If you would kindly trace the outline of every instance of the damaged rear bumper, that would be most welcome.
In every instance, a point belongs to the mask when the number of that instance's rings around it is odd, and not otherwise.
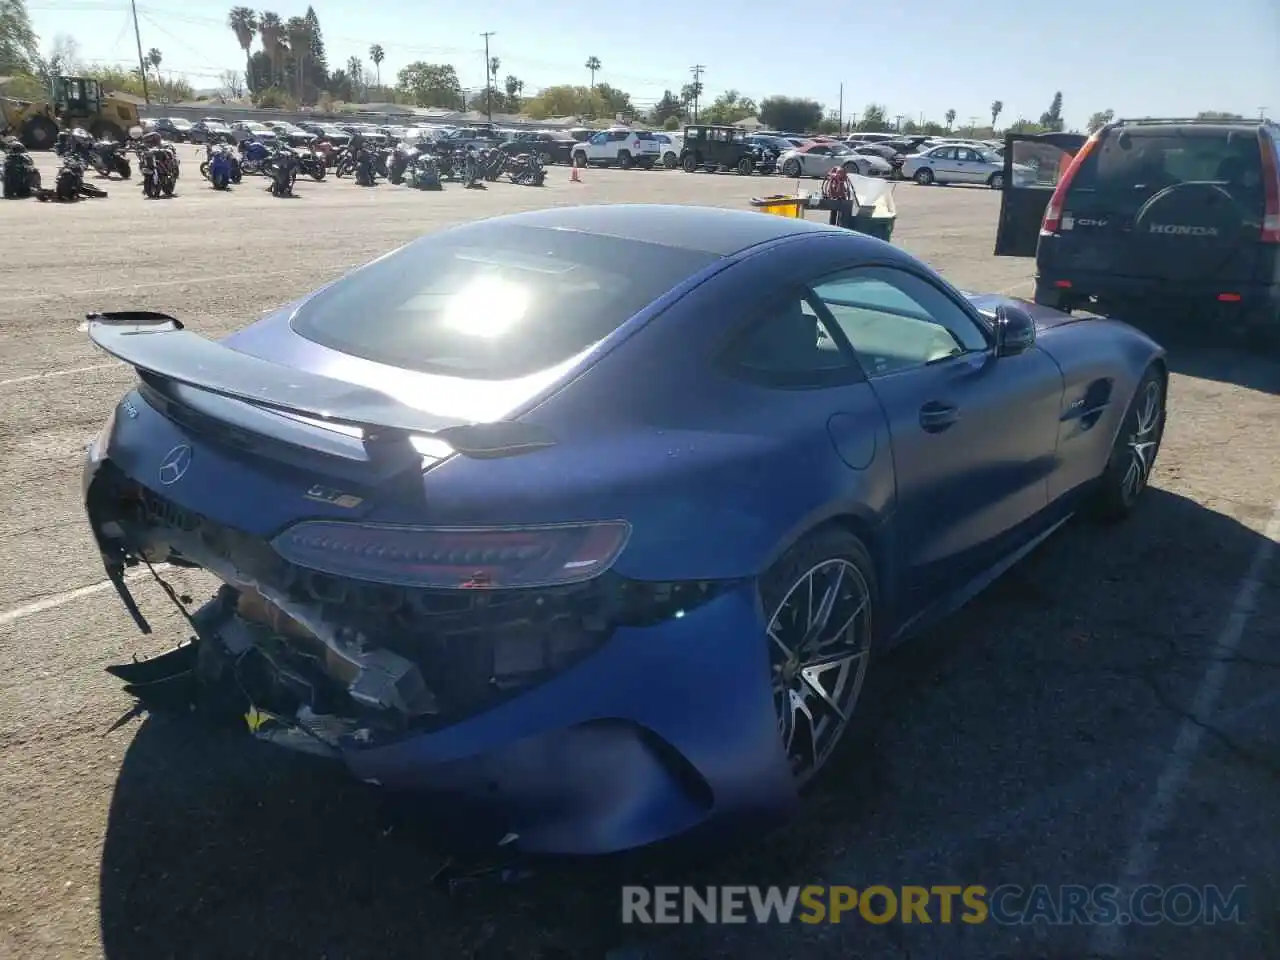
[[[688,605],[648,618],[612,613],[606,630],[594,624],[591,640],[530,680],[496,672],[500,639],[513,635],[513,621],[493,619],[492,631],[451,636],[448,661],[413,656],[400,638],[386,670],[370,668],[369,697],[354,697],[366,654],[384,652],[375,630],[353,647],[343,646],[348,620],[324,643],[294,649],[285,635],[263,644],[234,638],[235,631],[267,629],[260,616],[245,624],[243,598],[259,595],[277,602],[309,629],[333,628],[323,604],[302,604],[292,586],[243,565],[234,542],[212,537],[178,506],[166,526],[118,514],[116,470],[91,447],[84,476],[86,507],[109,574],[127,606],[137,610],[122,574],[128,562],[175,560],[213,571],[229,586],[192,618],[196,648],[113,670],[143,702],[191,696],[260,738],[335,758],[361,780],[416,793],[432,821],[477,827],[514,849],[531,853],[598,854],[633,848],[689,831],[785,815],[796,801],[793,782],[777,735],[756,591],[750,583],[723,584]],[[276,672],[259,697],[239,698],[245,684],[237,673],[229,700],[207,678],[227,678],[228,663],[241,664],[249,647]],[[481,686],[474,664],[451,668],[481,650],[493,675]],[[294,710],[299,683],[322,687],[314,701]],[[407,658],[418,668],[416,678],[396,677],[394,665]],[[277,684],[289,691],[287,710],[272,701]],[[455,621],[433,612],[428,631]],[[356,652],[333,664],[335,647]]]

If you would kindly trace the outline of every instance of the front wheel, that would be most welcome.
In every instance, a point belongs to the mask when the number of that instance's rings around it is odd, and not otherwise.
[[[665,169],[673,169],[677,167],[679,163],[677,155],[673,152],[669,152],[663,155],[662,162]]]
[[[634,160],[632,156],[629,152],[624,151],[618,155],[618,165],[623,170],[630,170],[634,165]]]
[[[923,186],[927,186],[933,183],[935,178],[932,170],[926,167],[918,170],[913,177],[916,183]]]
[[[322,162],[317,161],[313,163],[310,169],[310,176],[315,182],[320,182],[326,179],[326,169]]]
[[[689,154],[682,159],[682,168],[684,172],[692,174],[697,171],[697,161],[695,155]]]
[[[1161,370],[1154,366],[1147,369],[1137,387],[1115,440],[1106,468],[1099,479],[1093,505],[1096,517],[1107,522],[1116,522],[1128,516],[1147,487],[1161,445],[1165,421],[1166,380]]]
[[[988,181],[989,187],[994,190],[1003,190],[1004,184],[1004,176],[1000,173],[993,173]]]
[[[736,166],[736,171],[739,175],[748,176],[752,174],[754,170],[754,163],[750,157],[743,157],[738,162]]]
[[[788,550],[760,580],[760,594],[767,622],[765,641],[768,651],[771,688],[780,734],[797,786],[805,786],[829,760],[854,714],[869,663],[878,596],[874,565],[866,548],[858,538],[844,529],[827,527],[808,534]]]
[[[799,161],[795,159],[790,159],[783,164],[782,170],[782,174],[789,178],[799,178],[801,174],[801,167]]]

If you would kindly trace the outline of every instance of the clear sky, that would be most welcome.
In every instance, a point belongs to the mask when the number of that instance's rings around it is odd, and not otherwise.
[[[775,0],[697,3],[674,0],[611,3],[598,0],[472,0],[450,3],[415,0],[315,0],[331,67],[380,43],[386,51],[381,77],[392,84],[399,68],[415,60],[453,63],[465,88],[484,87],[482,31],[494,31],[490,52],[501,59],[501,75],[513,73],[525,81],[527,92],[552,83],[588,83],[584,62],[594,54],[604,66],[597,79],[626,89],[640,108],[689,81],[691,65],[704,64],[705,97],[733,88],[758,100],[773,93],[811,97],[834,110],[843,84],[845,113],[858,112],[870,101],[886,104],[890,115],[940,120],[951,107],[962,125],[972,117],[989,122],[989,103],[998,98],[1006,105],[1000,123],[1037,118],[1061,89],[1067,126],[1083,127],[1091,112],[1111,108],[1119,115],[1189,115],[1211,109],[1280,118],[1280,0],[1079,0],[1061,5],[1008,0],[947,4],[936,1],[786,5]],[[230,4],[185,4],[175,0],[138,0],[142,46],[163,51],[162,72],[184,73],[196,88],[215,88],[222,70],[244,67],[243,55],[225,23]],[[59,32],[75,37],[86,62],[136,65],[136,49],[127,0],[27,0],[44,49]],[[306,0],[279,0],[272,8],[284,18],[306,12]]]

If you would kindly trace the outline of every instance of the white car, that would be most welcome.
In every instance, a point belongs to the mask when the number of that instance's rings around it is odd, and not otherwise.
[[[638,166],[644,169],[651,169],[661,158],[660,144],[653,133],[625,128],[613,128],[593,134],[587,141],[577,144],[573,149],[572,158],[575,166],[584,167],[590,164],[603,165],[616,165],[623,170]]]
[[[778,159],[777,169],[784,176],[793,178],[808,177],[824,177],[834,167],[843,167],[848,173],[871,177],[889,177],[892,171],[892,165],[882,157],[857,153],[841,143],[816,141],[782,154]]]
[[[679,163],[680,154],[683,148],[683,135],[679,133],[663,132],[654,132],[654,136],[660,144],[661,157],[660,162],[666,169],[674,169]]]
[[[983,184],[998,190],[1004,188],[1004,160],[993,152],[970,147],[944,144],[905,158],[900,172],[904,179],[911,179],[922,185],[938,183],[956,183]],[[1014,186],[1035,180],[1033,169],[1022,164],[1013,164]]]

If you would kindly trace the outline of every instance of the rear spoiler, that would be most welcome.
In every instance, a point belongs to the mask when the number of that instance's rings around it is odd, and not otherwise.
[[[556,441],[538,426],[514,421],[471,423],[440,417],[412,408],[383,393],[330,377],[289,367],[247,354],[187,331],[179,320],[165,314],[143,311],[93,313],[86,316],[89,339],[108,354],[134,367],[143,381],[179,384],[272,411],[363,430],[369,440],[417,436],[441,439],[459,454],[474,458],[504,457],[553,446]]]

